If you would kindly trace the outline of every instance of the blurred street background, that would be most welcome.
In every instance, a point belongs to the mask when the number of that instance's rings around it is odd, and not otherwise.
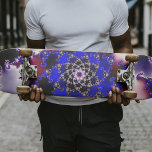
[[[37,109],[39,104],[28,102],[20,102],[17,95],[13,95],[1,92],[0,93],[0,152],[42,152],[42,141],[40,141],[41,135],[40,130],[41,130],[37,114]],[[124,152],[152,152],[152,100],[150,99],[141,102],[140,104],[135,103],[133,100],[130,105],[126,107],[123,107],[124,111],[124,117],[121,123],[122,138],[126,138],[122,144],[121,151]],[[26,39],[24,22],[24,18],[23,16],[25,7],[28,0],[0,0],[0,51],[6,48],[26,46]],[[131,38],[134,49],[134,53],[148,55],[152,56],[152,0],[127,0],[129,11],[129,21],[131,33]]]

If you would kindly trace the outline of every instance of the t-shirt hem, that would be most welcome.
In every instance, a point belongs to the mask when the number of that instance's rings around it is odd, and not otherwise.
[[[74,106],[79,106],[90,105],[99,103],[104,102],[108,101],[107,100],[107,98],[100,98],[92,100],[84,101],[74,101],[70,100],[72,101],[58,100],[51,100],[50,98],[50,100],[46,98],[46,102],[49,102],[55,104],[61,105]]]
[[[31,36],[31,35],[27,33],[28,34],[26,34],[29,39],[34,40],[41,40],[46,38],[43,36]]]

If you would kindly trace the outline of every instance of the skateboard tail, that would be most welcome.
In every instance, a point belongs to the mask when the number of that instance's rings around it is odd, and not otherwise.
[[[5,69],[5,70],[0,72],[0,90],[4,91],[5,92],[16,94],[17,94],[17,91],[16,90],[17,86],[22,84],[22,82],[20,78],[19,80],[20,75],[19,74],[19,69],[16,69],[16,67],[10,66],[10,69]]]
[[[135,77],[134,88],[133,88],[137,93],[137,98],[135,99],[142,100],[152,98],[152,57],[147,56],[143,55],[139,55],[139,62],[135,63],[134,67],[135,73]]]

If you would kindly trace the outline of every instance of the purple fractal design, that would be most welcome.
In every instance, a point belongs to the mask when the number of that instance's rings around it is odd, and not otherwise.
[[[79,59],[77,57],[75,63],[68,63],[61,65],[59,63],[58,68],[60,74],[63,67],[64,69],[65,67],[66,71],[60,75],[59,81],[63,81],[67,83],[66,86],[66,92],[69,94],[76,91],[80,93],[84,96],[89,96],[89,92],[90,90],[89,88],[95,85],[99,85],[101,81],[101,79],[100,81],[96,75],[97,70],[99,67],[99,65],[97,64],[91,64],[88,60],[85,62],[83,62]],[[55,88],[53,89],[59,89],[57,88],[63,89],[59,82],[56,82],[55,84]]]
[[[83,51],[75,51],[53,50],[49,50],[33,49],[33,55],[29,59],[31,65],[37,65],[37,79],[29,79],[29,86],[35,84],[39,87],[43,88],[45,95],[58,96],[83,97],[88,97],[107,98],[109,92],[113,86],[119,87],[122,92],[127,89],[127,85],[122,83],[117,83],[117,71],[121,69],[126,70],[129,64],[125,59],[126,54],[118,53],[87,52]],[[19,53],[19,49],[7,49],[7,50],[0,52],[0,90],[6,92],[12,93],[16,93],[16,87],[22,84],[22,82],[19,71],[23,63],[22,58]],[[152,58],[144,55],[139,55],[139,61],[135,63],[134,62],[135,82],[133,88],[133,90],[137,92],[137,99],[145,99],[152,98]]]
[[[89,97],[87,96],[93,97],[98,96],[103,97],[107,94],[107,90],[105,88],[102,92],[102,86],[104,87],[107,83],[111,85],[110,87],[114,84],[113,79],[107,80],[107,79],[110,75],[112,67],[110,69],[110,65],[112,65],[114,61],[112,54],[108,56],[93,52],[88,55],[87,53],[83,52],[76,52],[70,53],[70,51],[64,52],[55,51],[50,55],[48,55],[46,61],[44,58],[43,61],[47,62],[47,60],[52,54],[57,56],[56,57],[56,64],[54,65],[50,68],[46,68],[43,73],[39,79],[41,80],[45,77],[49,83],[53,86],[52,94],[55,95],[61,95],[70,96]],[[47,63],[43,63],[44,66]],[[103,62],[101,62],[101,57],[102,59]]]

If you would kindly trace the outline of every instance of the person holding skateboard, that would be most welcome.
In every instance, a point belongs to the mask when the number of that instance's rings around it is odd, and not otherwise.
[[[128,22],[128,9],[125,0],[96,0],[92,1],[80,0],[65,0],[67,1],[59,0],[30,0],[27,5],[25,11],[25,20],[27,31],[27,44],[29,48],[36,48],[58,50],[60,49],[65,50],[107,52],[110,50],[110,41],[115,53],[132,53],[133,51],[131,44]],[[36,86],[32,86],[29,98],[19,94],[20,100],[28,100],[37,102],[41,101],[40,105],[38,109],[38,113],[41,125],[43,140],[43,146],[44,152],[76,152],[77,150],[80,152],[119,152],[122,140],[120,136],[120,130],[119,123],[122,119],[123,115],[121,104],[125,105],[125,106],[129,104],[130,100],[124,98],[119,89],[113,86],[111,91],[109,93],[109,97],[107,102],[102,99],[82,98],[47,97],[45,96],[42,89]]]

